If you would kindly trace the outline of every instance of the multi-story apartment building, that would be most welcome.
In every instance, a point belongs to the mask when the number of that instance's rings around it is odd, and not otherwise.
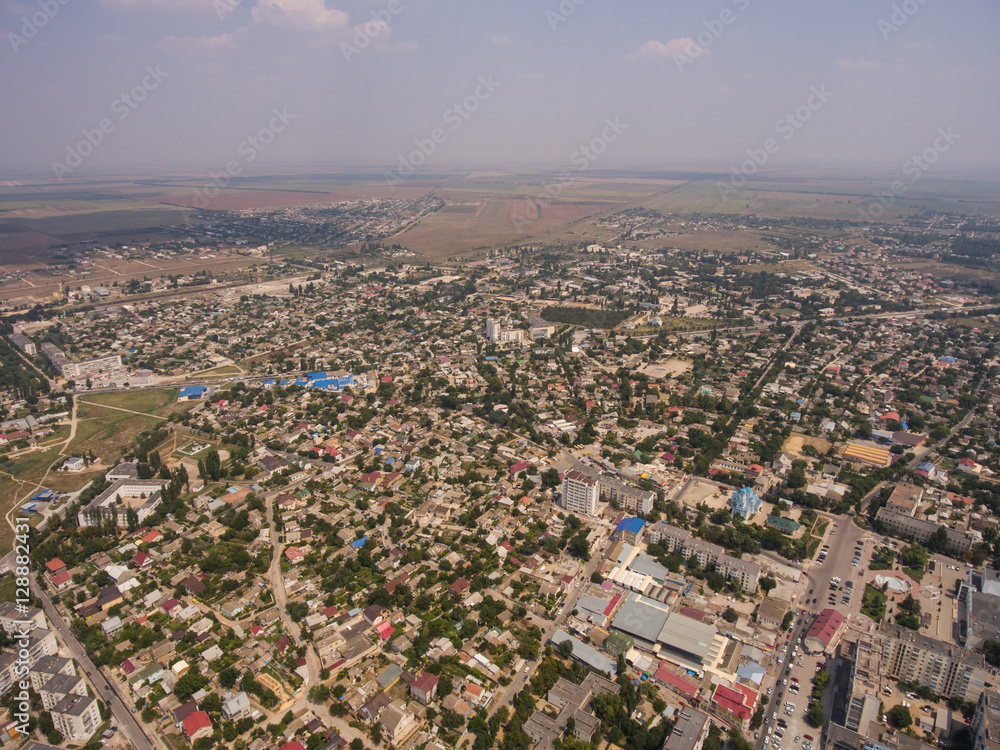
[[[600,495],[602,499],[616,504],[621,508],[635,515],[646,515],[651,512],[656,496],[654,492],[630,485],[613,476],[602,474],[599,479]]]
[[[43,610],[32,607],[27,607],[20,612],[14,602],[1,602],[0,607],[0,628],[11,634],[19,633],[23,630],[31,630],[37,627],[45,627],[47,623]]]
[[[980,696],[976,709],[971,722],[970,729],[973,750],[1000,750],[1000,691],[993,689],[983,690]]]
[[[526,335],[525,331],[521,329],[506,327],[503,326],[501,321],[489,317],[486,321],[486,336],[489,341],[496,343],[501,343],[521,341],[525,339]]]
[[[121,354],[109,355],[79,362],[72,362],[60,348],[49,342],[41,344],[41,350],[64,378],[84,377],[88,375],[114,371],[122,369],[123,365]]]
[[[757,591],[761,570],[761,566],[756,563],[731,556],[727,554],[721,554],[716,563],[716,570],[728,579],[740,582],[743,591],[752,593]]]
[[[97,700],[87,695],[70,694],[65,696],[50,711],[54,727],[61,733],[66,740],[82,742],[88,740],[101,723],[100,713]]]
[[[880,660],[880,670],[883,677],[927,686],[938,694],[950,697],[958,697],[971,702],[977,701],[991,677],[987,670],[983,656],[954,645],[940,641],[893,624],[882,623],[873,634],[863,634],[858,643],[858,651],[861,655],[867,650],[874,650]]]
[[[883,507],[877,513],[876,520],[883,524],[895,534],[904,538],[911,538],[918,543],[925,544],[942,526],[934,522],[918,518]],[[982,539],[977,532],[963,532],[944,526],[947,535],[948,545],[952,552],[963,555]]]
[[[572,469],[564,473],[562,492],[562,507],[570,511],[584,515],[597,515],[599,496],[599,477],[579,469]]]
[[[33,356],[37,354],[37,347],[33,341],[22,333],[20,332],[15,332],[8,337],[16,347],[25,354],[29,356]]]
[[[648,533],[648,541],[652,543],[658,543],[666,546],[668,552],[682,551],[688,541],[693,537],[690,531],[668,524],[664,521],[657,521],[650,529]]]

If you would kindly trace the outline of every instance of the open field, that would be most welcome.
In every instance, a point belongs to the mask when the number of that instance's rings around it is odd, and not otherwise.
[[[90,450],[105,463],[110,464],[116,461],[139,433],[163,422],[166,415],[173,411],[183,410],[189,404],[176,404],[177,389],[171,388],[163,390],[132,391],[80,396],[78,410],[79,423],[74,441],[66,452],[77,455]]]
[[[821,456],[827,454],[833,446],[833,443],[824,439],[793,432],[786,441],[782,447],[782,451],[793,454],[799,457],[810,458],[801,452],[805,445],[811,445]]]
[[[192,376],[197,376],[201,378],[222,378],[235,375],[239,375],[242,371],[234,365],[226,365],[193,373]]]
[[[673,358],[645,365],[637,370],[653,379],[660,379],[680,375],[692,369],[692,362],[674,358]]]

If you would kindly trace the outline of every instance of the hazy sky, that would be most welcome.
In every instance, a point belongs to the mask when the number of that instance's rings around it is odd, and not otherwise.
[[[592,163],[595,168],[734,164],[773,137],[767,168],[896,166],[932,145],[940,127],[960,136],[941,158],[940,168],[1000,168],[1000,4],[993,0],[711,0],[325,0],[0,0],[0,171],[49,173],[88,132],[101,143],[82,159],[73,176],[131,167],[212,169],[233,160],[266,170],[286,165],[394,165],[421,140],[429,151],[423,169],[463,166],[570,166],[580,146],[607,135]],[[262,130],[267,144],[245,140]],[[609,131],[606,119],[626,127]]]

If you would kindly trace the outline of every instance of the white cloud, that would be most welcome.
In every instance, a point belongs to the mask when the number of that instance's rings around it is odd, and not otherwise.
[[[303,31],[340,31],[348,28],[348,14],[340,10],[327,8],[323,0],[259,0],[252,13],[255,22],[262,24],[267,23],[284,26]]]
[[[499,46],[508,44],[510,41],[510,37],[507,35],[492,35],[491,40],[492,44]]]
[[[870,70],[879,69],[883,66],[879,64],[862,58],[854,59],[846,58],[841,58],[836,62],[839,68],[847,70]]]
[[[669,40],[666,44],[656,40],[651,40],[642,45],[634,56],[641,57],[672,57],[676,55],[692,58],[708,54],[708,50],[701,48],[692,38],[681,37]]]

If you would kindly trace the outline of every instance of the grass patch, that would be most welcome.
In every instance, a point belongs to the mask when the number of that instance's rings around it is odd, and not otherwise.
[[[90,450],[107,465],[113,465],[129,447],[139,433],[163,422],[166,414],[178,409],[175,401],[177,392],[176,387],[164,390],[123,392],[83,396],[77,410],[79,421],[75,438],[66,451],[68,455],[79,455]]]
[[[81,393],[80,398],[82,402],[143,413],[152,413],[176,400],[178,389],[174,388],[159,390],[124,391],[123,392],[105,393],[90,395]],[[80,404],[84,406],[88,404]]]
[[[205,378],[219,378],[241,374],[241,370],[234,365],[227,365],[193,373],[193,376]]]
[[[861,610],[861,613],[869,617],[877,623],[884,619],[886,611],[887,596],[871,584],[867,584],[864,592]]]
[[[903,572],[905,573],[915,581],[919,583],[922,579],[925,573],[924,568],[908,568],[904,567]]]
[[[807,559],[811,559],[815,556],[816,552],[820,545],[821,539],[817,538],[812,540],[809,545],[807,549]]]

